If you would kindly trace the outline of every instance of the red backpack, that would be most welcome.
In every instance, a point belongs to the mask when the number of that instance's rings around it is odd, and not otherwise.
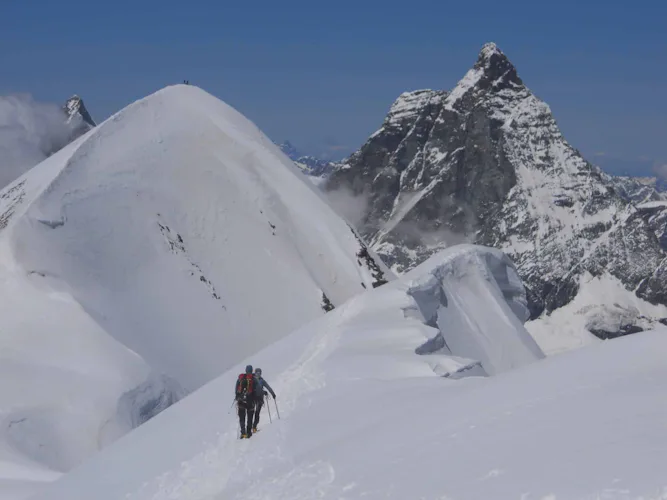
[[[236,394],[239,400],[248,401],[252,400],[253,395],[254,391],[254,374],[249,374],[244,373],[239,375],[236,386]]]

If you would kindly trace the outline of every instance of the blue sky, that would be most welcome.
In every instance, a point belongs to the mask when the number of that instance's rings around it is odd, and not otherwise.
[[[275,140],[290,139],[299,149],[312,154],[344,154],[358,148],[379,125],[392,101],[404,90],[453,87],[475,60],[481,45],[494,40],[514,63],[527,85],[550,105],[568,140],[591,160],[613,170],[624,169],[636,173],[648,173],[653,166],[667,163],[667,1],[595,2],[564,0],[557,2],[478,0],[473,2],[419,1],[410,2],[376,1],[190,1],[117,0],[110,2],[31,0],[1,0],[0,7],[0,94],[30,93],[38,100],[60,102],[73,93],[81,94],[94,118],[100,121],[127,104],[162,87],[186,78],[239,109]]]

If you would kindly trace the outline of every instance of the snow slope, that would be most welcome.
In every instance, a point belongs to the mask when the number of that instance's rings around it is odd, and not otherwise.
[[[537,362],[543,356],[515,314],[525,315],[525,296],[513,266],[501,252],[477,247],[456,247],[427,261],[400,280],[354,298],[322,319],[309,324],[242,363],[104,450],[39,495],[36,499],[194,499],[430,498],[516,498],[529,491],[538,499],[541,492],[550,492],[549,475],[558,456],[545,456],[547,468],[532,477],[544,462],[535,461],[535,453],[560,439],[572,420],[558,427],[558,418],[567,414],[567,408],[551,416],[560,401],[576,403],[597,387],[598,378],[590,386],[572,385],[572,379],[581,378],[584,364],[562,367],[553,361]],[[259,366],[277,393],[281,420],[271,402],[272,424],[266,411],[262,414],[261,431],[248,441],[237,441],[237,416],[229,413],[235,376],[247,361]],[[439,333],[444,334],[452,349],[419,356],[414,350]],[[484,377],[469,355],[473,346],[483,357],[483,370],[500,372],[496,377]],[[579,462],[564,464],[566,478]],[[594,486],[596,482],[572,483],[572,488]],[[451,367],[450,376],[442,377],[444,368]],[[451,376],[456,369],[461,380]],[[561,449],[569,444],[561,439]]]
[[[337,216],[291,162],[255,126],[230,107],[195,86],[173,86],[135,102],[48,159],[0,192],[0,449],[0,494],[25,495],[32,487],[26,480],[49,480],[245,358],[325,313],[325,304],[336,305],[391,278],[344,221]]]

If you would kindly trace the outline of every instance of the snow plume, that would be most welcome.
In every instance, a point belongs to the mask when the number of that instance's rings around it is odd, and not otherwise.
[[[402,221],[394,230],[395,234],[400,237],[412,241],[418,241],[424,246],[428,248],[447,248],[455,245],[462,244],[471,243],[473,239],[472,235],[458,233],[447,227],[442,227],[435,229],[431,229],[425,228],[415,221]]]
[[[19,95],[0,96],[0,189],[11,182],[28,170],[68,143],[73,129],[78,123],[66,123],[66,117],[60,107],[55,104],[37,102],[30,95]]]
[[[370,195],[366,191],[360,194],[356,194],[349,188],[344,185],[333,190],[323,190],[329,204],[337,213],[355,227],[360,227],[367,212],[367,208],[370,201]]]
[[[425,221],[414,218],[407,218],[401,219],[402,213],[398,210],[379,232],[370,241],[370,246],[387,265],[398,275],[405,273],[437,251],[457,245],[473,243],[477,229],[477,225],[471,213],[462,210],[458,219],[450,224],[443,224],[437,221]]]
[[[456,245],[473,243],[478,227],[478,223],[473,211],[459,204],[456,217],[449,220],[444,216],[428,221],[421,220],[413,208],[410,214],[395,225],[390,221],[387,227],[399,240],[413,242],[422,247],[433,250],[447,248]]]

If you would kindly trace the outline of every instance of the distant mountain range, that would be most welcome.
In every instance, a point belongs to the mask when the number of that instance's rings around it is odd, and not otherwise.
[[[289,141],[285,141],[279,144],[278,144],[280,148],[288,157],[294,161],[296,165],[304,171],[307,175],[321,178],[326,177],[333,171],[334,167],[337,163],[325,160],[312,156],[301,154]]]
[[[667,200],[667,187],[664,182],[660,181],[655,177],[641,177],[619,176],[614,176],[608,175],[608,181],[613,184],[618,194],[627,200],[632,202],[641,203],[650,201]]]

